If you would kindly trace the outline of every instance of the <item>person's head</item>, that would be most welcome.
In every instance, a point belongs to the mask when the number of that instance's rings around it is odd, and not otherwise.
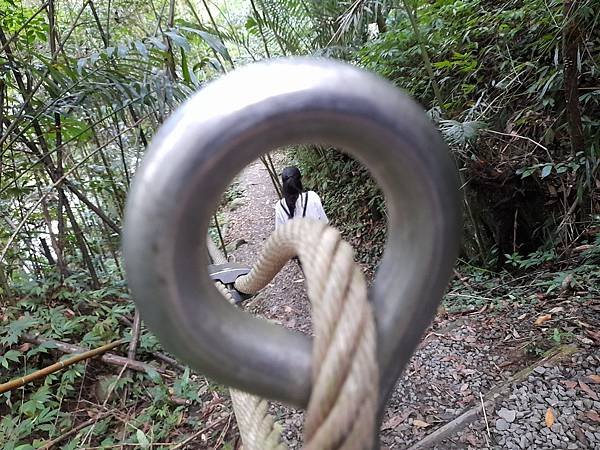
[[[282,180],[283,194],[289,213],[289,218],[294,218],[295,205],[299,195],[302,193],[303,189],[301,178],[301,174],[298,168],[294,166],[290,166],[285,168],[282,172]]]

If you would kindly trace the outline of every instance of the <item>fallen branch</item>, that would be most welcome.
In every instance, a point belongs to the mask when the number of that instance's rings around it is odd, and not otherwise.
[[[77,355],[64,361],[60,361],[45,368],[37,371],[26,376],[14,379],[6,383],[0,384],[0,394],[19,388],[30,382],[43,378],[49,375],[81,361],[89,359],[104,353],[124,343],[123,339],[89,351],[77,346],[78,351],[66,352],[69,353],[80,353]],[[45,341],[48,342],[57,342],[55,341]]]
[[[556,363],[562,359],[573,354],[577,351],[576,347],[568,345],[563,345],[549,350],[543,358],[515,374],[505,382],[488,392],[485,401],[469,409],[448,423],[427,436],[407,450],[422,450],[432,448],[437,445],[443,440],[461,430],[474,421],[482,410],[495,407],[496,401],[510,388],[515,384],[523,381],[533,372],[535,368],[547,363]]]
[[[175,359],[163,353],[157,352],[150,352],[149,354],[153,356],[154,358],[162,361],[176,369],[183,371],[186,369],[186,366],[182,364]],[[124,325],[129,327],[134,328],[134,324],[132,320],[124,316],[120,316],[118,320]]]
[[[157,359],[181,371],[185,371],[186,367],[186,366],[180,363],[175,359],[169,356],[159,352],[151,352],[150,354]]]
[[[171,447],[171,450],[177,450],[184,447],[202,434],[207,432],[212,428],[219,425],[227,419],[229,422],[231,419],[231,413],[229,416],[225,416],[218,419],[213,423],[191,435],[179,443]]]
[[[115,413],[111,410],[100,413],[96,416],[86,421],[81,423],[60,436],[56,438],[46,442],[39,450],[50,450],[52,447],[77,433],[83,429],[94,424],[98,421],[103,419]]]
[[[128,349],[128,359],[135,360],[137,351],[138,343],[140,338],[141,326],[141,320],[138,309],[135,311],[134,320],[132,326],[132,337]]]
[[[155,371],[159,373],[165,374],[166,371],[146,363],[130,359],[110,353],[105,353],[101,358],[102,361],[108,364],[118,366],[125,366],[130,369],[140,372]],[[86,351],[86,349],[76,345],[53,340],[40,338],[29,334],[26,334],[21,337],[24,341],[38,345],[45,343],[50,343],[54,345],[56,349],[64,353],[72,354],[75,353],[82,353]]]

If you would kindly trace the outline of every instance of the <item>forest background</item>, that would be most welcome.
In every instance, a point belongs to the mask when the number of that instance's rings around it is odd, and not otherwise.
[[[0,0],[0,363],[0,382],[47,365],[56,349],[55,344],[34,342],[33,333],[86,348],[136,333],[134,309],[127,292],[120,251],[120,233],[127,190],[153,133],[177,106],[207,82],[244,64],[270,57],[312,55],[339,58],[382,75],[413,96],[423,106],[448,143],[461,177],[465,230],[460,262],[462,274],[500,284],[503,277],[524,276],[532,271],[548,271],[552,290],[575,281],[587,287],[597,283],[600,258],[600,6],[597,1],[537,0],[388,0],[323,1],[309,0],[132,0],[37,1]],[[374,268],[385,242],[385,200],[365,169],[348,156],[317,147],[290,149],[290,157],[306,173],[305,184],[321,193],[328,214],[356,249],[359,260]],[[70,414],[85,372],[77,365],[24,390],[5,394],[1,397],[0,446],[24,450],[31,435],[39,444],[55,437],[74,423]],[[154,370],[128,373],[113,384],[114,377],[106,376],[106,400],[115,389],[139,396],[151,394],[165,401],[149,404],[121,435],[114,435],[101,420],[86,439],[104,443],[168,439],[177,428],[181,407],[171,397],[192,401],[197,388],[188,370],[169,387]],[[155,338],[144,330],[129,355],[150,357],[161,349]],[[154,423],[150,433],[139,424]],[[78,448],[80,441],[72,440],[69,448]]]

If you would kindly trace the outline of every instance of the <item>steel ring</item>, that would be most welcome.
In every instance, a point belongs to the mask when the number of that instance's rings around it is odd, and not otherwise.
[[[311,391],[311,338],[252,316],[225,303],[208,277],[205,243],[209,220],[228,184],[243,167],[267,151],[291,144],[316,143],[343,149],[366,165],[384,192],[389,218],[385,253],[369,295],[374,305],[378,331],[378,354],[382,406],[433,317],[447,283],[458,251],[461,217],[456,172],[447,147],[420,107],[390,83],[375,75],[346,64],[323,59],[295,58],[254,64],[232,72],[202,89],[180,107],[157,132],[134,181],[127,203],[124,233],[124,252],[128,282],[143,319],[160,340],[164,348],[195,369],[220,382],[268,398],[305,407]]]

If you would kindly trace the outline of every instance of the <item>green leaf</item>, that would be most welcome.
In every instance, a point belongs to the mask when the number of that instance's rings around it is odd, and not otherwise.
[[[40,353],[48,353],[48,349],[53,349],[57,347],[55,343],[53,342],[45,342],[33,348],[27,352],[27,357],[29,358],[36,355]]]
[[[87,63],[87,58],[82,58],[77,61],[77,71],[79,75],[81,75],[83,70]]]
[[[8,351],[2,355],[0,355],[0,365],[1,365],[7,369],[9,368],[9,361],[16,362],[18,363],[20,358],[21,353],[15,350],[10,350]]]
[[[174,44],[179,47],[187,51],[191,50],[190,49],[190,45],[186,38],[183,36],[173,31],[167,31],[163,33],[169,37]]]
[[[549,164],[547,164],[542,168],[541,177],[542,179],[545,178],[550,175],[552,171],[553,165]]]
[[[158,49],[162,51],[167,51],[167,46],[161,40],[156,37],[151,37],[147,39]]]
[[[150,369],[146,371],[146,375],[150,378],[151,381],[157,384],[161,384],[162,382],[162,378],[155,369]]]
[[[208,46],[216,52],[220,54],[227,60],[232,63],[231,57],[226,47],[220,39],[216,36],[212,34],[205,31],[190,27],[181,27],[182,30],[188,31],[194,33],[198,35],[205,41]]]
[[[136,438],[142,449],[146,449],[150,447],[150,442],[142,430],[138,429],[137,428],[136,434]]]
[[[145,45],[140,41],[135,41],[134,44],[137,50],[144,58],[148,57],[148,51]]]

